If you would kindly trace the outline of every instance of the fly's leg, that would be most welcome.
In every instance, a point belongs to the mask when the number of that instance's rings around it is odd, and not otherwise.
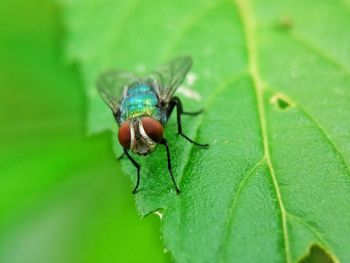
[[[184,115],[188,115],[195,116],[201,114],[203,111],[203,109],[200,109],[200,110],[192,112],[188,112],[182,111],[181,115],[182,114]]]
[[[178,195],[180,192],[180,191],[177,185],[174,177],[172,172],[171,159],[169,147],[167,142],[166,139],[163,138],[160,142],[160,144],[164,145],[166,149],[167,155],[168,170],[169,172],[173,183],[176,191]]]
[[[132,163],[137,169],[137,182],[135,187],[133,191],[132,192],[134,195],[137,192],[140,180],[140,166],[132,157],[125,148],[124,151],[124,153]]]
[[[199,146],[200,147],[207,147],[210,145],[206,144],[201,144],[194,141],[184,134],[182,130],[181,116],[182,114],[193,115],[197,115],[201,113],[202,111],[202,110],[195,112],[185,112],[183,111],[183,107],[181,101],[178,97],[173,97],[171,101],[170,110],[170,115],[175,106],[177,109],[177,116],[178,134],[179,134],[187,140],[195,145]]]

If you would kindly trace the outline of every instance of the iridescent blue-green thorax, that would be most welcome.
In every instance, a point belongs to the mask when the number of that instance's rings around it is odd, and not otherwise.
[[[159,100],[157,95],[153,88],[150,84],[144,83],[136,83],[131,85],[131,86],[127,88],[122,100],[120,107],[120,122],[122,123],[126,121],[145,116],[151,117],[157,120],[161,120],[161,112],[158,106],[159,104]]]

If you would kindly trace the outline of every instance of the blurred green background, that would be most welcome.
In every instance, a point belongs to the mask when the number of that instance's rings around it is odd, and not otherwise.
[[[169,255],[163,252],[160,230],[159,218],[153,215],[141,220],[135,211],[130,182],[121,172],[120,167],[113,157],[109,133],[89,137],[85,136],[85,99],[82,84],[76,67],[64,60],[63,43],[64,33],[59,9],[53,2],[46,0],[15,1],[0,0],[0,119],[1,123],[0,138],[0,262],[12,263],[17,262],[46,262],[169,262]]]

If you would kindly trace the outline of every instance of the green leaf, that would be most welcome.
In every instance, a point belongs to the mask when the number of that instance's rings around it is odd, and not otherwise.
[[[144,260],[150,262],[166,262],[167,258],[163,252],[158,231],[158,218],[154,216],[142,222],[138,219],[132,198],[127,189],[128,181],[121,173],[120,165],[117,165],[110,148],[110,136],[105,135],[86,138],[84,128],[84,97],[78,71],[72,66],[68,66],[62,59],[62,52],[59,39],[60,33],[60,22],[57,18],[58,10],[52,2],[43,0],[17,1],[4,0],[0,1],[0,84],[0,124],[0,262],[15,263],[52,263],[56,262],[81,263],[140,262]]]
[[[178,262],[296,262],[307,254],[310,246],[317,244],[331,255],[333,261],[350,262],[350,252],[347,248],[350,240],[350,32],[347,28],[350,23],[350,1],[280,1],[274,0],[262,1],[180,1],[81,1],[65,0],[65,21],[69,32],[67,44],[68,56],[79,63],[87,89],[89,106],[89,128],[91,133],[111,128],[115,135],[116,128],[111,113],[98,96],[94,83],[100,72],[109,68],[118,68],[133,71],[151,70],[158,64],[179,55],[186,54],[193,56],[195,64],[191,75],[198,78],[194,85],[184,84],[193,92],[200,94],[201,100],[197,101],[180,93],[187,111],[205,107],[205,113],[198,117],[183,117],[185,134],[197,141],[211,143],[208,150],[198,149],[176,135],[176,124],[173,118],[167,126],[166,136],[169,140],[176,179],[182,191],[180,196],[175,195],[167,170],[165,152],[162,147],[148,157],[138,159],[142,167],[141,191],[135,195],[138,210],[142,216],[162,209],[165,246]],[[126,160],[123,165],[134,184],[137,171]],[[114,146],[120,151],[115,137]]]

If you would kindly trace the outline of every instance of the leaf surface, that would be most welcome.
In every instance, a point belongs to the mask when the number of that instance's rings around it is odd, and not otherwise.
[[[179,262],[295,262],[307,254],[310,246],[316,243],[330,254],[334,261],[350,262],[350,253],[347,247],[350,240],[350,61],[350,33],[346,29],[350,22],[350,6],[348,1],[244,1],[158,1],[156,5],[150,1],[84,1],[65,0],[65,21],[69,31],[67,45],[69,58],[79,62],[87,88],[89,107],[88,125],[91,133],[109,129],[116,133],[116,127],[111,114],[97,94],[94,83],[99,73],[109,68],[118,68],[133,71],[142,71],[154,68],[158,64],[179,55],[187,54],[193,57],[195,64],[191,74],[191,79],[184,86],[202,98],[199,102],[181,93],[186,110],[194,110],[203,106],[206,110],[201,117],[183,117],[184,130],[188,136],[200,142],[209,142],[209,150],[199,149],[176,136],[176,120],[171,120],[167,127],[166,136],[170,143],[176,177],[182,191],[178,197],[174,192],[167,172],[165,150],[160,147],[150,156],[138,159],[142,167],[141,191],[135,196],[138,210],[142,216],[160,209],[164,215],[163,226],[165,246]],[[136,171],[126,160],[122,165],[135,183]],[[121,152],[114,137],[115,152]]]

